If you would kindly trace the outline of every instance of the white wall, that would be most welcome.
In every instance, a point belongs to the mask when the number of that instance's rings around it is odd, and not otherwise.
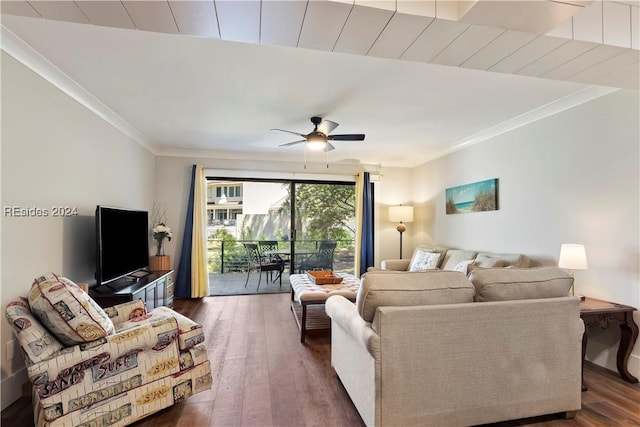
[[[419,206],[424,223],[420,225],[420,244],[428,235],[440,244],[477,250],[524,253],[540,264],[556,264],[561,243],[582,243],[586,246],[589,270],[576,272],[576,292],[592,297],[640,307],[640,198],[640,117],[638,92],[619,91],[415,168],[412,178],[414,203]],[[490,178],[499,178],[499,211],[446,215],[444,189]],[[592,330],[586,358],[615,371],[618,327],[604,331]],[[640,376],[640,343],[636,343],[628,368]],[[636,323],[640,322],[640,316],[635,312]]]
[[[399,246],[400,236],[396,229],[397,223],[388,222],[388,206],[412,205],[414,198],[412,194],[412,169],[400,168],[384,168],[379,182],[375,186],[375,211],[374,215],[375,265],[379,266],[381,260],[400,258]],[[423,219],[420,212],[414,210],[414,222],[406,224],[406,231],[403,235],[403,258],[410,258],[416,241],[425,237],[422,228]]]
[[[49,271],[63,274],[77,282],[92,281],[95,265],[94,211],[97,204],[151,210],[155,186],[155,156],[129,139],[3,52],[2,57],[2,172],[2,244],[1,297],[3,310],[9,300],[28,293],[34,277]],[[6,343],[13,338],[8,322],[2,320],[0,347],[2,370],[1,404],[3,409],[20,396],[21,385],[27,381],[22,357],[17,351],[7,360]],[[57,217],[9,217],[4,212],[4,207],[34,207],[51,211],[52,206],[71,206],[77,208],[78,216],[63,218]]]

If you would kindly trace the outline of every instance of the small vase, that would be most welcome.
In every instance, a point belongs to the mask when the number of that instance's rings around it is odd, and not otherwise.
[[[163,245],[163,241],[162,240],[158,240],[157,245],[156,256],[164,256]]]

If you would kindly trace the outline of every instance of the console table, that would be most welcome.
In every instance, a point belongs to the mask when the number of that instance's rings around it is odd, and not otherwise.
[[[90,295],[102,308],[107,307],[122,303],[140,299],[145,302],[147,310],[162,306],[172,307],[174,291],[173,270],[151,272],[147,275],[138,279],[134,282],[127,280],[120,280],[95,288],[90,289]]]
[[[580,305],[580,315],[585,324],[585,330],[582,342],[582,361],[583,367],[588,338],[587,327],[599,327],[604,329],[614,325],[619,325],[621,334],[620,342],[617,353],[617,369],[621,376],[624,380],[633,383],[637,383],[638,379],[629,372],[627,367],[627,363],[639,333],[639,329],[633,319],[633,313],[636,309],[630,306],[605,301],[591,298],[585,298]],[[586,392],[587,388],[583,375],[582,386],[582,390]]]

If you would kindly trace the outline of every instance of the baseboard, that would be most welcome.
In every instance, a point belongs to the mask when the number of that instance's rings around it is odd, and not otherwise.
[[[634,376],[640,380],[640,355],[632,354],[631,354],[628,361],[628,371]]]
[[[612,351],[609,353],[603,352],[599,355],[602,357],[598,357],[591,360],[585,359],[595,365],[608,370],[617,374],[617,368],[616,361],[615,357],[616,353]],[[630,374],[639,379],[640,379],[640,355],[631,354],[628,360],[627,368]],[[603,357],[608,356],[610,357]]]
[[[21,397],[23,393],[23,385],[29,382],[27,374],[26,368],[23,368],[12,375],[2,380],[1,385],[1,400],[0,398],[1,409],[3,410]]]

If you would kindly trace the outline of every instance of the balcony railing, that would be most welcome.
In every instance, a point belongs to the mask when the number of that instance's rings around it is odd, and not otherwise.
[[[236,272],[246,272],[248,264],[246,253],[243,243],[258,243],[258,240],[234,241],[227,241],[216,239],[208,239],[208,272],[211,274],[222,274]],[[355,249],[354,240],[337,240],[337,246],[334,255],[334,270],[339,271],[353,272],[354,267],[354,255]],[[295,242],[296,250],[317,250],[321,240],[305,240]],[[292,243],[285,241],[279,243],[279,249],[290,249]]]
[[[209,220],[208,222],[208,226],[232,226],[236,225],[236,219],[223,219],[225,220],[219,219],[215,219],[213,220]]]

